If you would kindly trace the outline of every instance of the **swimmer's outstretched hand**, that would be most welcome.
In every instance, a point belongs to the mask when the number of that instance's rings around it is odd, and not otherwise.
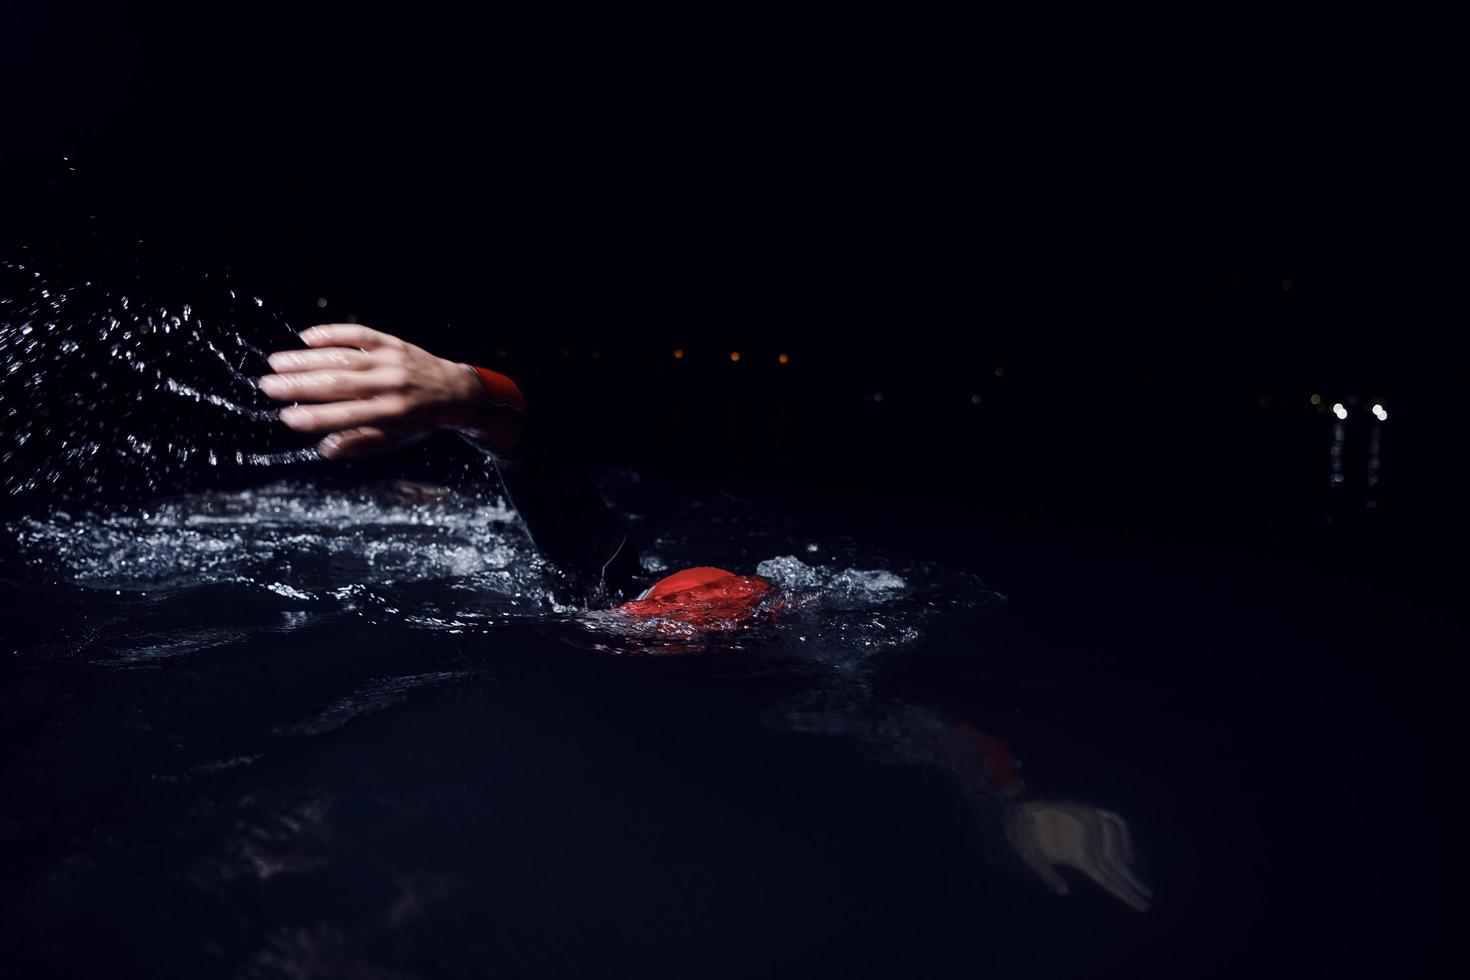
[[[1007,818],[1007,836],[1027,865],[1058,894],[1066,895],[1070,888],[1054,866],[1067,866],[1083,872],[1097,884],[1126,904],[1140,911],[1148,910],[1153,893],[1132,873],[1133,849],[1126,823],[1115,813],[1082,804],[1036,800],[1017,804]]]
[[[441,358],[391,335],[358,324],[327,324],[310,327],[299,335],[309,349],[275,352],[267,358],[274,373],[261,378],[258,385],[270,398],[298,403],[281,410],[280,419],[296,431],[329,433],[318,446],[327,458],[355,457],[385,451],[423,438],[441,429],[457,430],[499,449],[508,448],[518,435],[523,404],[517,387],[502,375]]]

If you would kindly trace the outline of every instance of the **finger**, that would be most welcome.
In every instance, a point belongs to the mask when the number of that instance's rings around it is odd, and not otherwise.
[[[282,351],[270,354],[267,359],[272,369],[280,374],[323,369],[360,370],[372,367],[376,362],[369,353],[353,348],[332,347],[317,349]]]
[[[387,393],[391,387],[392,375],[385,369],[361,371],[339,370],[322,370],[264,376],[258,382],[260,389],[269,397],[279,400],[316,402],[331,402],[365,398]]]
[[[406,440],[402,435],[374,427],[360,427],[333,433],[321,441],[318,447],[320,454],[328,459],[351,458],[368,455],[391,450]]]
[[[1128,886],[1130,890],[1137,894],[1146,906],[1148,900],[1153,898],[1153,892],[1135,876],[1131,869],[1126,866],[1114,864],[1110,866],[1112,871],[1116,874],[1118,878]]]
[[[1093,847],[1089,849],[1083,869],[1094,881],[1124,902],[1141,911],[1146,910],[1151,893],[1132,873],[1128,866],[1132,859],[1126,824],[1121,817],[1108,811],[1098,810],[1096,814],[1097,820],[1095,828],[1096,838]]]
[[[1069,893],[1069,887],[1066,882],[1052,866],[1037,856],[1028,852],[1023,852],[1021,856],[1026,864],[1041,878],[1043,882],[1057,894],[1065,896]]]
[[[1119,874],[1122,869],[1110,863],[1104,862],[1095,866],[1090,864],[1081,869],[1099,886],[1129,906],[1139,911],[1147,911],[1149,905],[1148,896],[1134,887],[1130,877]]]
[[[1133,854],[1126,823],[1117,814],[1104,810],[1098,810],[1096,832],[1099,838],[1099,846],[1102,852],[1112,859],[1128,863],[1133,862]]]
[[[402,347],[404,342],[392,336],[358,324],[333,323],[313,326],[303,331],[299,336],[308,347],[317,348],[337,346],[353,347],[369,350],[386,347]]]
[[[1141,912],[1147,911],[1150,905],[1148,898],[1129,886],[1126,882],[1107,871],[1101,870],[1095,872],[1090,872],[1089,876],[1103,889],[1130,907]]]
[[[1126,822],[1118,815],[1110,811],[1100,810],[1099,814],[1104,822],[1106,832],[1110,834],[1115,841],[1124,861],[1131,865],[1135,858],[1130,834]]]
[[[370,398],[316,405],[294,405],[281,410],[280,420],[294,430],[305,432],[318,432],[335,431],[387,422],[401,421],[406,407],[403,399],[393,396],[381,396]]]
[[[1152,891],[1136,877],[1130,867],[1135,859],[1126,823],[1115,814],[1103,811],[1104,826],[1103,862],[1111,872],[1119,878],[1132,890],[1145,899],[1152,897]]]

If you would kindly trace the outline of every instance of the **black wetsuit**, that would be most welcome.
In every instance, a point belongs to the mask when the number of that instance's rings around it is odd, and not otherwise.
[[[581,602],[614,603],[636,596],[645,583],[636,543],[625,526],[606,504],[566,439],[558,437],[556,423],[528,412],[527,420],[513,450],[501,451],[472,439],[467,440],[493,459],[510,503],[520,515],[540,555],[555,568],[564,590]]]

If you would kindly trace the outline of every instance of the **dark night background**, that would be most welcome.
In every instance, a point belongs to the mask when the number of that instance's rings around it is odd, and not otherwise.
[[[569,415],[584,418],[595,461],[770,498],[841,524],[847,511],[893,515],[858,531],[878,541],[950,526],[946,547],[960,552],[995,532],[1222,562],[1325,601],[1370,604],[1383,624],[1412,623],[1426,659],[1463,646],[1450,624],[1462,573],[1464,315],[1445,299],[1459,272],[1398,218],[1427,213],[1424,187],[1367,161],[1376,110],[1366,104],[1345,156],[1318,140],[1334,110],[1317,90],[1183,92],[1165,72],[1124,79],[1105,65],[1076,65],[1075,76],[1011,47],[1008,24],[971,34],[941,25],[584,20],[570,12],[534,26],[494,13],[452,21],[404,7],[391,14],[202,5],[186,10],[9,10],[4,14],[6,211],[0,250],[62,255],[78,269],[147,267],[154,289],[224,267],[295,323],[354,318],[448,355],[547,379]],[[1374,760],[1420,753],[1378,709],[1363,706]],[[1330,403],[1352,409],[1344,484],[1329,486]],[[1366,486],[1368,405],[1384,404],[1380,485]]]
[[[1429,298],[1444,271],[1378,221],[1370,196],[1321,212],[1332,176],[1310,177],[1306,132],[1269,117],[1311,114],[1284,95],[1221,101],[1160,91],[1148,106],[1123,90],[1040,80],[1040,66],[1018,54],[1008,67],[941,30],[896,31],[885,49],[868,32],[788,24],[551,23],[235,8],[27,12],[7,31],[7,244],[61,252],[90,274],[120,251],[148,268],[151,283],[225,268],[297,323],[353,317],[449,354],[557,380],[569,411],[596,421],[589,440],[607,461],[732,486],[837,490],[951,515],[1235,550],[1395,547],[1442,521],[1456,498],[1453,393],[1463,381],[1462,343]],[[1329,414],[1308,405],[1310,394],[1390,408],[1376,513],[1363,511],[1363,445],[1350,445],[1348,486],[1327,494]],[[1412,567],[1412,546],[1391,559]]]

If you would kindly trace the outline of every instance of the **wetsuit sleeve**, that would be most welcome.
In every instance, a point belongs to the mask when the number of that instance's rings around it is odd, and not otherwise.
[[[566,440],[558,438],[555,423],[526,404],[515,385],[497,373],[476,367],[493,411],[479,426],[460,429],[463,436],[493,459],[509,501],[524,522],[540,555],[570,579],[576,589],[596,599],[617,601],[637,591],[643,575],[636,545],[629,531],[606,504]],[[510,418],[495,408],[518,412],[519,418]]]

